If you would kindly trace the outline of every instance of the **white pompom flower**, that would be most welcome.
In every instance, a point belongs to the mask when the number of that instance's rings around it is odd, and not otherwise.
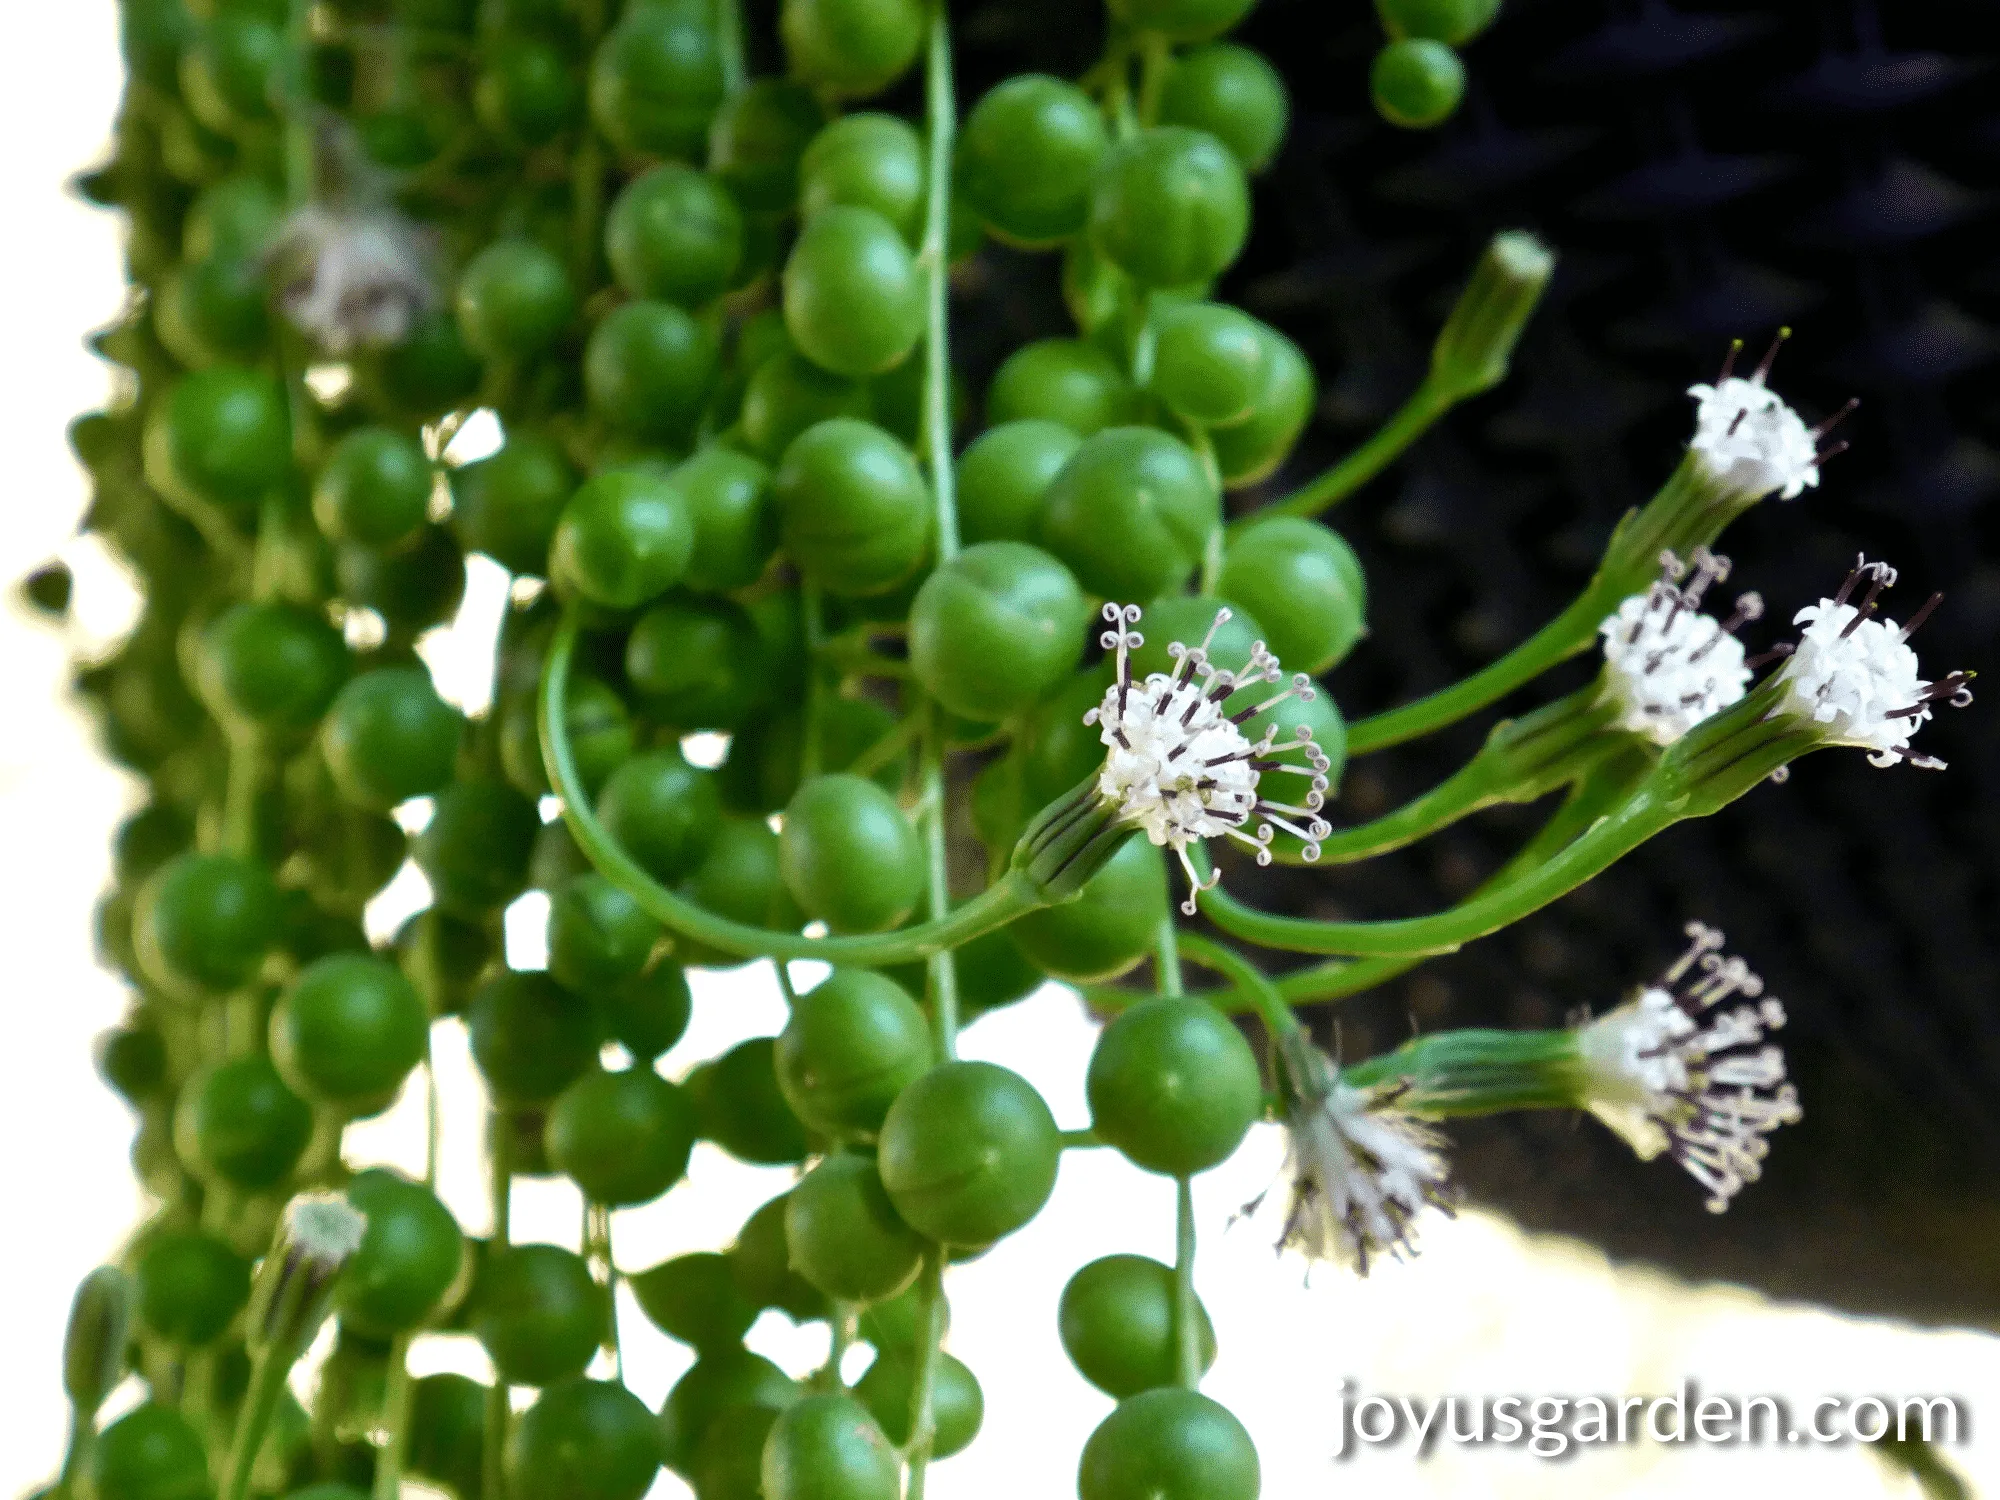
[[[1779,711],[1813,723],[1828,743],[1870,750],[1870,763],[1883,768],[1903,761],[1927,769],[1943,769],[1944,762],[1909,750],[1911,738],[1940,701],[1962,708],[1971,702],[1970,673],[1954,672],[1935,682],[1925,679],[1909,639],[1940,601],[1936,594],[1903,627],[1875,615],[1878,597],[1897,577],[1894,568],[1860,558],[1835,596],[1799,610],[1793,623],[1806,627],[1796,645],[1785,649],[1788,658],[1778,678],[1783,695]],[[1858,603],[1852,597],[1865,579],[1869,587]]]
[[[1790,330],[1781,330],[1757,368],[1746,379],[1730,373],[1742,344],[1733,345],[1717,382],[1693,384],[1687,391],[1697,402],[1695,433],[1690,446],[1697,461],[1718,481],[1759,497],[1775,492],[1786,501],[1819,484],[1821,464],[1838,449],[1820,450],[1819,440],[1854,404],[1814,429],[1766,384],[1773,359]]]
[[[1688,584],[1679,586],[1691,569],[1670,552],[1662,554],[1662,576],[1647,592],[1628,597],[1599,627],[1605,661],[1601,693],[1618,708],[1614,726],[1663,747],[1674,743],[1702,721],[1743,698],[1752,676],[1735,630],[1762,615],[1762,599],[1753,592],[1740,596],[1730,617],[1719,621],[1699,609],[1707,587],[1728,577],[1729,561],[1697,547]]]
[[[1689,949],[1634,1000],[1579,1029],[1578,1048],[1583,1067],[1587,1107],[1646,1160],[1667,1152],[1707,1191],[1706,1208],[1720,1214],[1742,1187],[1760,1177],[1770,1132],[1803,1116],[1795,1087],[1788,1081],[1784,1054],[1768,1037],[1786,1023],[1783,1007],[1741,957],[1723,957],[1724,934],[1697,922],[1688,924]]]
[[[1310,1260],[1344,1264],[1366,1276],[1371,1259],[1386,1254],[1400,1258],[1414,1251],[1413,1223],[1427,1206],[1452,1212],[1444,1136],[1398,1106],[1409,1085],[1400,1080],[1359,1087],[1342,1081],[1333,1061],[1299,1030],[1280,1037],[1278,1047],[1287,1137],[1287,1200],[1279,1247],[1300,1252]]]
[[[1167,649],[1175,669],[1134,681],[1129,656],[1144,640],[1133,628],[1142,616],[1138,605],[1105,604],[1102,646],[1115,653],[1116,680],[1083,721],[1098,727],[1108,754],[1097,781],[1097,793],[1119,821],[1141,830],[1152,844],[1174,850],[1193,888],[1181,911],[1194,915],[1198,891],[1214,887],[1220,872],[1201,882],[1187,852],[1190,844],[1225,836],[1253,849],[1260,864],[1271,863],[1270,844],[1280,829],[1304,842],[1304,859],[1314,861],[1331,826],[1319,816],[1328,789],[1331,761],[1303,725],[1283,741],[1275,724],[1253,741],[1242,726],[1290,698],[1310,699],[1316,690],[1307,674],[1296,674],[1281,691],[1235,713],[1225,712],[1226,700],[1247,687],[1284,681],[1280,665],[1259,640],[1241,672],[1217,668],[1207,658],[1216,631],[1231,615],[1222,608],[1199,647],[1174,641]],[[1306,786],[1296,801],[1273,800],[1262,789],[1263,778],[1276,773],[1301,777]]]

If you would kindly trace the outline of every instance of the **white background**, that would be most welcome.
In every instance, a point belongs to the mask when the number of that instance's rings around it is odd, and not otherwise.
[[[85,497],[63,437],[67,419],[103,399],[106,377],[78,340],[113,315],[122,297],[116,221],[63,196],[64,178],[102,153],[119,83],[112,3],[17,6],[0,59],[0,331],[0,575],[11,587],[0,621],[0,954],[0,1229],[0,1495],[27,1492],[56,1468],[64,1429],[57,1360],[67,1299],[78,1276],[115,1251],[143,1211],[126,1167],[131,1118],[91,1071],[90,1039],[119,1016],[123,989],[91,956],[91,907],[108,873],[108,839],[133,794],[64,697],[66,642],[12,605],[11,580],[67,545]],[[1266,1495],[1565,1496],[1808,1493],[1826,1497],[1913,1493],[1857,1449],[1609,1450],[1550,1465],[1515,1452],[1444,1450],[1420,1464],[1404,1448],[1335,1466],[1330,1402],[1348,1377],[1370,1392],[1652,1393],[1692,1376],[1707,1392],[1787,1392],[1801,1406],[1822,1393],[1955,1393],[1973,1404],[1975,1442],[1951,1454],[1968,1475],[2000,1494],[2000,1440],[1977,1441],[2000,1397],[2000,1340],[1777,1307],[1736,1289],[1684,1286],[1564,1241],[1532,1240],[1481,1213],[1427,1224],[1418,1262],[1384,1268],[1367,1282],[1273,1258],[1262,1225],[1225,1226],[1235,1208],[1268,1185],[1281,1146],[1261,1129],[1235,1160],[1200,1183],[1201,1284],[1223,1351],[1205,1388],[1244,1418],[1263,1454]],[[1076,1452],[1109,1405],[1068,1368],[1054,1334],[1055,1298],[1074,1267],[1114,1249],[1171,1257],[1171,1189],[1103,1152],[1071,1153],[1054,1200],[1035,1225],[952,1277],[953,1348],[983,1379],[989,1416],[980,1442],[936,1471],[941,1500],[1072,1493]],[[740,1167],[704,1146],[685,1185],[616,1224],[620,1262],[636,1270],[680,1249],[722,1246],[746,1212],[785,1185],[786,1173]],[[1086,1124],[1080,1085],[1093,1032],[1072,999],[1055,988],[967,1033],[965,1052],[1016,1066],[1042,1087],[1065,1126]],[[751,969],[700,983],[695,1029],[664,1065],[670,1074],[782,1020],[769,977]],[[439,1035],[448,1112],[443,1188],[472,1231],[484,1228],[476,1151],[477,1090],[457,1032]],[[686,1361],[626,1305],[629,1382],[656,1404]],[[413,1100],[350,1135],[350,1160],[417,1163],[422,1132]],[[518,1197],[516,1236],[575,1243],[577,1203],[561,1185],[530,1185]],[[817,1361],[825,1340],[768,1314],[752,1341],[798,1371]],[[114,626],[123,603],[102,569],[83,573],[85,625]],[[443,1338],[418,1347],[419,1368],[483,1369],[476,1344]],[[1686,1201],[1688,1234],[1721,1232],[1671,1166],[1631,1164]],[[532,912],[523,912],[521,953],[532,950]],[[664,1475],[655,1495],[686,1493]]]

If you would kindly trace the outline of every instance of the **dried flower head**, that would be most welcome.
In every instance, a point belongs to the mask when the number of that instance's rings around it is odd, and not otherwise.
[[[1729,560],[1697,547],[1690,566],[1670,552],[1662,554],[1662,576],[1646,593],[1630,596],[1599,627],[1605,659],[1602,692],[1618,706],[1617,728],[1664,746],[1674,743],[1700,722],[1743,697],[1752,675],[1734,631],[1762,615],[1762,600],[1755,592],[1739,596],[1732,614],[1721,622],[1699,610],[1705,590],[1728,577]]]
[[[1280,692],[1231,714],[1224,702],[1242,688],[1284,681],[1279,663],[1258,640],[1241,672],[1217,668],[1207,658],[1216,631],[1231,615],[1221,608],[1201,645],[1169,644],[1174,670],[1134,682],[1128,653],[1144,643],[1133,627],[1142,616],[1138,605],[1105,605],[1102,645],[1115,653],[1117,678],[1100,705],[1084,714],[1084,723],[1097,725],[1108,753],[1098,780],[1098,795],[1115,809],[1119,820],[1142,830],[1154,845],[1173,848],[1194,888],[1181,911],[1193,916],[1197,892],[1214,886],[1218,873],[1202,884],[1187,854],[1188,844],[1226,835],[1253,850],[1262,865],[1271,862],[1270,843],[1280,829],[1304,841],[1304,859],[1315,860],[1331,826],[1318,816],[1328,790],[1331,762],[1304,725],[1282,742],[1275,724],[1253,741],[1242,726],[1290,698],[1310,699],[1316,690],[1307,674],[1296,674]],[[1296,802],[1269,800],[1259,788],[1264,775],[1287,774],[1305,778],[1306,789]]]
[[[1706,1207],[1719,1214],[1743,1185],[1759,1177],[1771,1130],[1802,1117],[1795,1088],[1787,1080],[1783,1051],[1767,1037],[1786,1022],[1783,1007],[1741,957],[1723,955],[1724,934],[1695,921],[1685,928],[1691,945],[1663,974],[1628,1003],[1583,1027],[1577,1035],[1591,1111],[1630,1144],[1643,1160],[1667,1152],[1709,1192]]]
[[[1361,1087],[1343,1083],[1334,1064],[1301,1030],[1280,1037],[1278,1048],[1288,1145],[1286,1167],[1289,1189],[1280,1247],[1296,1249],[1312,1260],[1335,1261],[1367,1274],[1371,1256],[1413,1252],[1412,1223],[1426,1205],[1450,1212],[1443,1136],[1397,1106],[1408,1085],[1400,1081]]]
[[[1799,610],[1793,622],[1806,627],[1797,645],[1778,648],[1788,658],[1778,677],[1784,692],[1782,711],[1818,725],[1828,743],[1870,749],[1870,763],[1882,768],[1903,761],[1923,768],[1942,769],[1945,762],[1909,751],[1910,739],[1940,701],[1962,708],[1972,701],[1970,672],[1954,672],[1935,682],[1924,680],[1909,640],[1941,600],[1936,594],[1902,627],[1874,615],[1880,594],[1897,580],[1894,568],[1859,558],[1836,595]],[[1868,588],[1858,603],[1851,601],[1865,579]]]
[[[270,1345],[305,1344],[325,1319],[332,1283],[360,1247],[367,1228],[367,1216],[341,1195],[323,1193],[300,1194],[287,1205],[276,1236],[253,1291],[248,1323],[262,1342]]]
[[[1854,403],[1815,429],[1807,426],[1802,417],[1765,384],[1775,356],[1790,331],[1782,328],[1750,377],[1735,377],[1731,372],[1742,343],[1733,344],[1716,383],[1691,385],[1687,393],[1697,400],[1696,430],[1690,446],[1698,462],[1715,478],[1759,497],[1776,491],[1782,499],[1793,499],[1809,486],[1818,486],[1820,467],[1839,447],[1820,450],[1819,441]]]
[[[419,316],[437,302],[427,245],[419,231],[391,211],[345,211],[314,203],[295,211],[282,226],[270,255],[278,271],[278,300],[287,317],[326,351],[337,354],[401,341]]]

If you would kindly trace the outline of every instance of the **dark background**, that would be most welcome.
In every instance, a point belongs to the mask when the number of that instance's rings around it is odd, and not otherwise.
[[[1501,20],[1465,53],[1473,84],[1457,118],[1433,133],[1394,130],[1370,111],[1365,69],[1383,38],[1367,4],[1266,0],[1239,33],[1285,72],[1296,114],[1284,155],[1258,185],[1255,238],[1223,292],[1296,337],[1322,372],[1319,417],[1275,490],[1318,471],[1383,418],[1416,384],[1435,328],[1484,239],[1499,227],[1532,227],[1562,253],[1561,270],[1501,389],[1463,408],[1332,517],[1368,564],[1372,635],[1331,678],[1341,708],[1353,718],[1444,685],[1506,650],[1575,595],[1618,517],[1665,478],[1692,428],[1686,385],[1713,377],[1732,336],[1760,349],[1780,323],[1797,327],[1772,381],[1811,421],[1861,397],[1820,488],[1789,504],[1767,500],[1722,539],[1738,568],[1727,590],[1760,589],[1771,614],[1745,633],[1754,650],[1786,635],[1789,613],[1832,589],[1860,549],[1903,572],[1884,608],[1904,618],[1935,588],[1948,597],[1918,641],[1928,675],[1993,666],[2000,625],[2000,381],[2000,71],[1990,67],[1990,5],[1760,0],[1675,10],[1659,0],[1507,0]],[[1951,762],[1948,772],[1871,768],[1859,752],[1819,753],[1710,821],[1681,827],[1548,912],[1339,1009],[1341,1051],[1352,1058],[1396,1044],[1417,1027],[1558,1025],[1579,1005],[1605,1010],[1674,951],[1687,918],[1716,922],[1788,1004],[1787,1048],[1807,1118],[1777,1135],[1767,1174],[1719,1220],[1671,1164],[1639,1164],[1609,1132],[1567,1116],[1513,1116],[1454,1127],[1464,1190],[1531,1227],[1582,1235],[1618,1255],[1859,1311],[1996,1327],[2000,1318],[2000,743],[1989,701],[1926,725],[1917,747]],[[1466,893],[1548,809],[1489,813],[1401,855],[1344,870],[1271,873],[1245,894],[1296,911],[1368,917],[1422,913]],[[1097,6],[993,0],[956,9],[966,104],[1008,71],[1080,72],[1103,43]],[[960,346],[975,377],[1022,338],[1068,333],[1051,259],[988,250],[960,300]],[[1433,784],[1478,747],[1490,713],[1454,732],[1373,755],[1350,768],[1337,819],[1365,817]],[[1516,710],[1568,690],[1596,669],[1588,657],[1519,695]]]

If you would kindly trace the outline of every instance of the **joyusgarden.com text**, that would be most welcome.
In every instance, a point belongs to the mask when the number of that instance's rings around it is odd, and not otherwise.
[[[1443,1446],[1521,1448],[1552,1462],[1587,1448],[1640,1444],[1731,1446],[1799,1445],[1836,1446],[1885,1440],[1961,1445],[1969,1440],[1971,1415],[1968,1403],[1957,1395],[1829,1394],[1804,1400],[1776,1395],[1709,1394],[1689,1379],[1670,1392],[1655,1394],[1486,1394],[1398,1395],[1363,1393],[1352,1379],[1343,1382],[1333,1402],[1333,1455],[1347,1459],[1366,1449],[1405,1449],[1424,1459]]]

